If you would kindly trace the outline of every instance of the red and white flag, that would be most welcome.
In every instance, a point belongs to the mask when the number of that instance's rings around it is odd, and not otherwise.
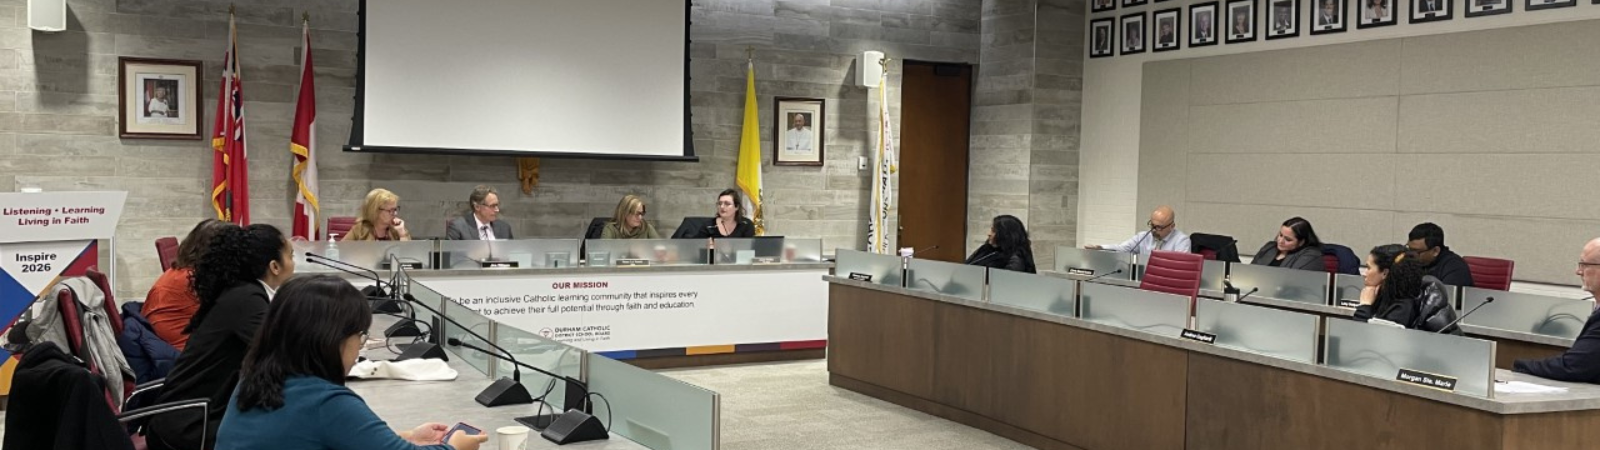
[[[242,225],[249,225],[248,165],[246,155],[246,144],[241,79],[237,57],[237,35],[233,16],[230,12],[230,42],[225,58],[212,141],[214,152],[212,200],[218,219]]]
[[[315,241],[322,239],[319,228],[320,210],[318,192],[318,180],[316,162],[313,152],[315,148],[315,123],[316,109],[309,23],[307,18],[303,23],[303,51],[302,72],[293,126],[290,137],[290,150],[293,156],[291,174],[297,190],[293,214],[292,236]]]

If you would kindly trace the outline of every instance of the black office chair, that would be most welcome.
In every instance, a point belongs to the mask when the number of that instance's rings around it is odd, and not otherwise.
[[[700,238],[708,236],[704,231],[709,227],[715,226],[713,217],[685,217],[678,228],[671,236],[672,239]]]
[[[586,239],[599,239],[601,236],[605,225],[612,220],[610,217],[598,217],[593,218],[586,230],[584,237]]]

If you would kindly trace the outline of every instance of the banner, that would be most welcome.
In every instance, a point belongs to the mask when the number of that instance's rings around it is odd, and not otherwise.
[[[892,185],[893,175],[897,169],[894,148],[894,135],[888,106],[887,83],[887,68],[885,68],[878,84],[880,125],[879,130],[879,143],[875,156],[875,172],[872,182],[872,200],[867,233],[867,252],[887,254],[891,251],[888,236],[887,222],[892,200],[893,189]]]
[[[7,331],[25,309],[32,305],[36,297],[51,288],[62,278],[82,275],[100,261],[96,239],[108,239],[114,236],[127,197],[127,192],[52,192],[48,193],[0,193],[0,320]],[[0,349],[0,359],[9,358],[10,354]],[[0,391],[8,391],[10,386],[0,386]]]

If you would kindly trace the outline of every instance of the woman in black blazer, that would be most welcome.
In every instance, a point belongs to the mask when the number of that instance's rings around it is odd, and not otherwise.
[[[204,398],[209,400],[209,417],[204,421],[199,412],[166,414],[153,417],[149,423],[148,444],[152,450],[213,448],[222,417],[237,382],[242,361],[268,309],[268,303],[276,288],[293,276],[295,264],[291,245],[278,229],[270,225],[258,224],[240,228],[231,228],[217,235],[194,268],[191,283],[201,303],[185,331],[191,337],[167,378],[158,403]]]
[[[989,267],[1021,272],[1036,273],[1031,247],[1031,243],[1024,225],[1018,218],[1010,215],[1003,215],[994,217],[987,241],[965,260],[965,264]]]
[[[1308,221],[1299,217],[1294,217],[1283,223],[1275,240],[1265,244],[1252,259],[1251,264],[1307,270],[1324,271],[1326,267],[1323,261],[1321,243]]]
[[[750,238],[756,235],[755,225],[747,216],[740,192],[735,189],[727,189],[718,194],[716,216],[712,222],[701,229],[698,238]]]

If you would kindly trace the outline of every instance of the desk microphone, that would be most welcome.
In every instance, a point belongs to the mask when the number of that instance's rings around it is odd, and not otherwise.
[[[1475,312],[1488,304],[1493,302],[1495,298],[1491,296],[1486,298],[1484,302],[1461,316],[1436,332],[1436,334],[1443,333],[1455,327],[1466,318]]]
[[[912,258],[919,254],[922,254],[930,251],[939,249],[941,245],[935,245],[919,250],[913,251],[910,255],[906,255],[906,258]]]
[[[477,402],[487,407],[491,407],[512,404],[530,404],[533,400],[527,390],[520,382],[520,369],[513,365],[513,378],[500,378],[480,393],[474,398]],[[496,358],[509,360],[516,364],[514,357],[510,353],[474,331],[469,327],[460,323],[439,311],[418,300],[412,294],[407,293],[402,295],[405,300],[420,306],[433,313],[438,317],[458,327],[464,332],[498,350],[507,356],[503,356],[463,343],[458,338],[450,337],[446,340],[450,345],[468,347],[490,355]]]
[[[562,380],[567,385],[563,404],[569,408],[562,414],[542,415],[514,418],[518,422],[543,431],[542,435],[545,439],[561,444],[609,438],[608,433],[596,418],[591,415],[592,405],[586,401],[589,394],[586,384],[576,379],[547,371],[538,367],[515,360],[508,351],[503,355],[476,346],[452,337],[447,340],[448,345],[472,349],[493,358],[511,363],[515,367],[524,367],[555,379]],[[502,378],[496,385],[509,380]],[[505,352],[493,343],[488,344]],[[478,399],[482,403],[483,393]],[[517,383],[516,388],[521,389],[521,385]]]
[[[1249,291],[1237,298],[1236,302],[1241,302],[1251,295],[1259,291],[1259,287],[1254,287]]]
[[[1111,272],[1099,275],[1083,280],[1085,282],[1092,282],[1105,277],[1122,273],[1124,272],[1124,269],[1119,268]]]
[[[396,300],[398,292],[392,283],[383,281],[372,269],[309,252],[305,252],[305,261],[312,264],[328,267],[344,273],[356,276],[373,282],[374,286],[362,290],[370,297],[381,297],[382,301],[373,307],[373,313],[397,313],[404,312],[400,302]],[[373,288],[377,292],[372,292]]]

